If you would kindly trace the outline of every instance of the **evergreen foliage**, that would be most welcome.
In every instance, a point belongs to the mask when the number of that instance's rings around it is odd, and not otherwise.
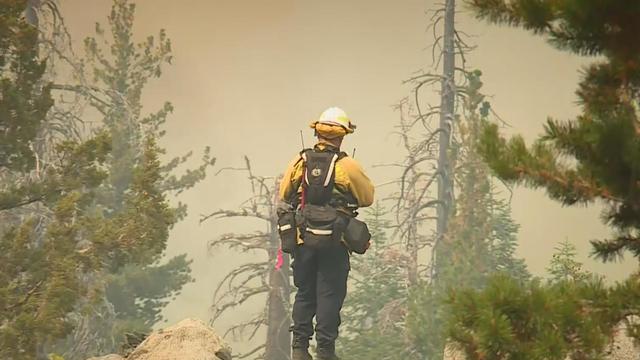
[[[349,291],[342,313],[343,321],[339,351],[346,357],[354,360],[375,358],[388,359],[411,359],[410,354],[404,350],[408,348],[403,326],[408,292],[407,272],[408,268],[406,255],[392,245],[387,235],[387,231],[391,226],[391,222],[384,217],[389,214],[378,201],[373,207],[367,210],[366,222],[372,235],[370,248],[365,256],[352,256],[349,283]]]
[[[517,279],[524,280],[530,277],[523,260],[516,258],[515,251],[517,244],[516,236],[518,227],[511,218],[508,203],[498,198],[488,166],[475,150],[479,139],[481,122],[487,121],[490,114],[490,105],[480,91],[482,87],[481,71],[466,72],[466,84],[461,90],[465,95],[462,99],[462,114],[457,123],[457,140],[452,150],[451,160],[454,171],[454,182],[457,194],[454,212],[451,218],[446,236],[440,240],[436,268],[436,278],[423,283],[412,291],[408,317],[408,326],[412,340],[420,353],[428,358],[437,358],[442,356],[446,341],[446,327],[450,310],[446,304],[448,291],[469,288],[480,289],[484,287],[492,274],[503,273]]]
[[[483,85],[480,78],[481,72],[477,70],[467,73],[467,85],[461,90],[466,93],[462,100],[463,117],[458,122],[458,141],[452,157],[457,194],[454,213],[451,219],[447,235],[441,241],[436,272],[438,281],[442,280],[442,285],[452,287],[481,287],[488,274],[497,271],[508,271],[514,276],[525,278],[529,276],[522,259],[515,259],[516,237],[518,227],[510,217],[508,204],[497,198],[489,168],[476,150],[479,139],[481,122],[488,121],[490,105],[480,91]]]
[[[189,154],[163,164],[159,159],[165,152],[156,142],[164,134],[160,127],[172,109],[170,103],[154,114],[142,117],[141,92],[149,79],[160,76],[161,64],[170,60],[170,44],[162,32],[157,47],[152,36],[140,45],[132,44],[134,6],[126,1],[116,1],[110,17],[113,39],[109,57],[105,56],[96,41],[86,40],[89,64],[94,76],[92,84],[85,83],[83,73],[75,74],[79,84],[64,85],[47,82],[47,61],[40,59],[38,29],[26,23],[23,16],[28,1],[2,0],[0,6],[0,228],[0,358],[13,359],[45,358],[51,352],[58,352],[68,359],[85,358],[98,352],[117,351],[126,331],[147,331],[161,319],[161,310],[191,278],[188,259],[183,255],[162,261],[171,227],[185,215],[185,207],[171,208],[168,197],[191,187],[204,178],[206,169],[214,163],[207,148],[200,166],[179,177],[171,172],[188,159]],[[104,125],[81,135],[73,129],[64,129],[53,106],[51,91],[70,91],[85,97],[104,118]],[[43,134],[53,127],[59,130],[56,136],[47,136],[47,146],[41,146]]]
[[[487,286],[479,291],[471,288],[451,290],[447,299],[451,315],[448,319],[448,336],[455,346],[463,350],[468,359],[494,358],[499,359],[599,359],[608,353],[611,337],[620,319],[615,314],[626,309],[631,300],[627,294],[624,301],[617,302],[616,297],[623,292],[631,289],[623,283],[608,288],[602,279],[582,270],[582,265],[576,259],[575,246],[564,240],[558,245],[548,268],[550,278],[547,282],[539,278],[523,281],[504,274],[497,274],[489,278]]]
[[[498,24],[505,24],[530,30],[536,34],[545,36],[551,44],[558,48],[582,55],[603,55],[630,71],[634,71],[640,46],[637,41],[637,35],[640,31],[640,24],[637,20],[640,12],[640,4],[623,0],[603,0],[586,2],[579,0],[537,0],[467,0],[479,18]]]
[[[596,280],[585,282],[563,281],[547,286],[539,280],[523,282],[504,274],[499,274],[490,279],[485,289],[479,292],[472,289],[461,289],[450,291],[449,296],[451,314],[447,336],[463,350],[469,360],[482,359],[553,359],[564,360],[568,354],[574,359],[593,359],[600,358],[606,350],[614,323],[605,311],[593,311],[590,304],[598,304],[607,298],[608,292],[602,281]]]
[[[575,260],[577,253],[575,246],[566,240],[557,245],[555,249],[556,251],[553,255],[549,266],[547,270],[551,278],[551,282],[572,281],[581,281],[585,280],[591,276],[589,272],[583,269],[583,264]]]
[[[589,204],[599,201],[606,207],[602,218],[617,232],[616,238],[592,241],[595,256],[605,261],[617,259],[627,250],[638,259],[638,212],[640,208],[637,195],[639,132],[640,47],[635,39],[640,29],[640,7],[636,2],[616,1],[533,1],[471,0],[470,4],[479,17],[497,23],[523,27],[545,37],[556,47],[581,55],[599,55],[602,59],[585,68],[577,93],[583,112],[573,120],[563,121],[548,119],[544,128],[544,134],[528,148],[520,135],[507,139],[500,135],[497,125],[484,122],[478,148],[494,172],[507,182],[546,190],[550,197],[566,205]],[[640,314],[638,298],[638,275],[634,274],[627,280],[609,287],[605,286],[601,280],[583,272],[574,258],[576,250],[566,243],[559,246],[549,269],[553,281],[546,284],[538,280],[524,283],[504,276],[493,277],[485,290],[479,292],[469,289],[451,292],[449,300],[453,312],[448,334],[470,359],[563,359],[567,356],[576,359],[602,358],[614,329],[622,323],[633,338],[640,339],[637,325],[631,318]]]
[[[82,144],[66,143],[60,146],[58,155],[64,160],[56,172],[52,171],[46,175],[67,186],[64,191],[49,191],[44,193],[47,199],[40,204],[49,217],[47,225],[35,214],[22,217],[21,221],[12,221],[15,225],[4,225],[0,241],[0,342],[0,357],[11,359],[33,359],[43,345],[69,333],[71,326],[66,316],[72,311],[79,298],[91,296],[90,290],[83,285],[82,273],[99,269],[101,265],[99,251],[115,251],[112,242],[99,243],[94,247],[80,239],[96,239],[95,226],[100,220],[89,211],[95,192],[95,186],[106,176],[98,164],[103,161],[108,144],[105,137],[101,136]],[[7,210],[0,215],[9,217]]]
[[[26,7],[26,1],[16,0],[2,0],[0,10],[0,119],[2,123],[0,129],[0,168],[15,171],[28,171],[36,167],[36,157],[30,145],[35,137],[40,126],[53,102],[48,84],[42,84],[41,79],[46,69],[46,62],[38,60],[38,30],[30,25],[22,18],[22,14]],[[29,200],[16,198],[11,201],[0,199],[0,209],[7,209]],[[23,190],[29,193],[29,188]]]
[[[83,142],[65,141],[57,143],[50,164],[42,164],[33,146],[40,128],[47,120],[46,116],[53,103],[50,93],[50,84],[42,81],[47,63],[38,59],[38,30],[25,22],[22,16],[27,1],[3,0],[0,4],[0,179],[0,325],[0,359],[31,359],[40,353],[43,345],[67,334],[71,330],[67,317],[80,297],[91,297],[90,291],[83,286],[82,273],[100,268],[97,247],[90,247],[81,239],[94,239],[94,227],[98,220],[89,210],[94,198],[96,186],[107,176],[102,166],[106,159],[110,141],[108,135],[101,133]],[[112,242],[101,244],[101,251],[112,249]]]
[[[86,71],[90,74],[88,82],[72,88],[83,94],[102,117],[102,128],[112,136],[111,151],[107,159],[108,178],[99,195],[96,206],[107,218],[138,218],[144,215],[146,220],[139,228],[122,227],[121,231],[137,231],[140,243],[135,249],[130,249],[127,258],[110,258],[107,271],[99,281],[103,284],[105,297],[99,307],[107,309],[111,314],[93,310],[100,317],[112,317],[111,321],[96,326],[111,328],[107,332],[112,340],[99,347],[89,347],[83,351],[85,356],[98,352],[117,351],[126,333],[148,333],[154,324],[162,320],[161,312],[171,298],[177,295],[185,284],[193,280],[190,275],[190,262],[184,254],[163,261],[170,228],[186,215],[186,206],[180,204],[175,208],[169,207],[168,198],[192,187],[206,176],[206,169],[216,163],[206,148],[201,165],[179,177],[174,174],[175,169],[189,160],[191,153],[162,163],[159,158],[166,153],[156,142],[166,133],[161,128],[174,108],[168,101],[158,111],[144,115],[142,100],[145,87],[149,81],[161,77],[163,66],[172,62],[171,43],[163,29],[157,37],[149,36],[141,43],[134,43],[135,4],[125,0],[114,0],[106,30],[96,23],[96,36],[85,39]],[[83,332],[104,332],[104,329],[91,329],[92,320]],[[140,198],[131,198],[132,194],[147,194]],[[150,209],[151,213],[141,214],[140,209]],[[77,343],[78,338],[68,340]]]
[[[427,237],[419,234],[425,229],[419,223],[428,217],[410,211],[424,208],[423,204],[416,203],[424,193],[424,188],[413,188],[428,174],[416,166],[420,159],[428,158],[427,154],[416,155],[412,150],[424,151],[421,147],[406,146],[410,154],[407,160],[408,166],[402,183],[406,185],[401,192],[409,215],[407,221],[399,221],[399,228],[386,220],[387,212],[378,204],[368,212],[367,222],[373,235],[373,244],[366,256],[353,256],[350,289],[344,308],[340,352],[350,359],[417,359],[441,357],[445,347],[448,313],[447,290],[467,287],[482,288],[492,274],[500,272],[522,280],[530,277],[523,260],[515,257],[517,226],[511,218],[508,203],[499,199],[488,167],[474,149],[478,141],[481,120],[489,118],[490,108],[481,92],[480,71],[466,73],[467,81],[461,92],[466,93],[463,100],[464,112],[457,122],[455,144],[451,156],[457,195],[455,207],[446,238],[441,240],[438,261],[437,280],[417,280],[426,273],[425,268],[417,265],[417,249],[426,245],[421,242]],[[400,243],[389,240],[386,232],[393,229],[401,236]],[[404,140],[408,141],[410,134],[403,132]]]
[[[528,148],[520,135],[507,140],[500,135],[497,126],[486,124],[479,149],[494,171],[505,180],[535,188],[545,188],[550,197],[566,205],[585,204],[600,200],[608,207],[603,215],[606,222],[620,232],[615,238],[593,242],[595,254],[604,261],[615,260],[628,250],[636,257],[640,256],[640,248],[635,233],[640,225],[640,209],[637,188],[639,162],[635,154],[639,146],[638,134],[640,77],[640,46],[636,40],[639,31],[640,5],[623,1],[542,1],[533,3],[529,1],[472,1],[478,16],[494,22],[521,25],[547,37],[553,44],[578,54],[600,55],[604,59],[585,68],[577,93],[583,112],[576,119],[564,121],[549,119],[544,128],[544,134]]]

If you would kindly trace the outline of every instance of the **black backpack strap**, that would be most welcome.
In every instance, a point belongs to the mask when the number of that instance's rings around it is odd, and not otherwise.
[[[302,150],[299,153],[299,155],[304,159],[302,160],[306,161],[306,157],[305,153],[310,152],[308,151],[313,151],[313,148],[306,148]]]

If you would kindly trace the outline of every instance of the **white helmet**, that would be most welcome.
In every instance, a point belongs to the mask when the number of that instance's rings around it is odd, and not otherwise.
[[[334,125],[342,126],[348,133],[352,133],[356,127],[350,120],[346,113],[341,109],[337,107],[330,107],[322,113],[317,121],[319,123]]]

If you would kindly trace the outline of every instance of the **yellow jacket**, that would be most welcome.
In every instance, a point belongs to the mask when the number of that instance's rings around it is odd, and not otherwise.
[[[344,194],[349,193],[356,199],[358,207],[366,207],[372,205],[374,198],[374,186],[360,165],[352,158],[345,156],[336,162],[335,167],[335,188],[340,192]],[[302,180],[303,170],[303,163],[301,155],[297,155],[290,163],[280,184],[279,196],[282,201],[286,201],[292,196],[294,191],[301,191],[300,184]],[[318,147],[323,148],[323,144],[317,144]]]

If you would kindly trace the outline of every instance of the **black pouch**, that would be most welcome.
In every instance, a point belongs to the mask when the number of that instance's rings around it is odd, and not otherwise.
[[[351,216],[346,215],[338,211],[338,216],[334,223],[332,237],[335,242],[339,242],[342,241],[345,232],[349,222]]]
[[[367,251],[369,242],[371,238],[371,235],[365,222],[359,220],[355,218],[350,218],[347,226],[344,232],[344,238],[346,243],[350,250],[358,254],[363,254]]]
[[[333,239],[334,224],[338,216],[336,209],[327,205],[323,206],[307,204],[302,211],[302,216],[304,220],[303,238],[305,246],[320,247],[328,245]]]
[[[287,253],[292,254],[294,250],[297,245],[297,233],[295,215],[295,211],[287,211],[278,214],[278,230],[281,242],[281,247],[283,252]]]

